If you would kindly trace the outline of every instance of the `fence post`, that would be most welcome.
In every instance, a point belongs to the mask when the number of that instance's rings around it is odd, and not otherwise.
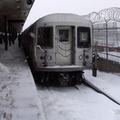
[[[108,23],[105,19],[106,25],[106,72],[108,72],[108,24],[106,23]]]
[[[97,52],[97,45],[98,43],[96,41],[95,46],[95,52],[93,56],[93,67],[92,74],[95,78],[97,75],[97,55],[98,57]]]

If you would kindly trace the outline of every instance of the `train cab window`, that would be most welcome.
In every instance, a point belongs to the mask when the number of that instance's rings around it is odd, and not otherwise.
[[[90,45],[91,40],[90,33],[90,28],[86,27],[78,27],[77,30],[77,35],[78,39],[77,40],[77,44],[78,48],[88,48]]]
[[[62,30],[63,29],[59,30],[59,41],[62,42],[68,42],[69,40],[69,31],[64,29]]]
[[[42,27],[38,28],[38,45],[39,45],[43,48],[52,48],[53,46],[53,27]]]

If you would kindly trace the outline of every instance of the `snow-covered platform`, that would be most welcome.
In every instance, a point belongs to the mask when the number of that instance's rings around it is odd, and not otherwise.
[[[47,120],[120,120],[120,106],[109,99],[105,96],[101,94],[100,94],[88,87],[82,84],[75,87],[79,88],[77,90],[74,86],[66,87],[48,87],[48,88],[41,86],[42,87],[38,87],[38,92],[40,96],[44,110]],[[116,75],[108,73],[98,71],[98,75],[97,77],[93,77],[92,75],[92,71],[90,70],[85,70],[85,78],[91,82],[91,83],[110,94],[113,98],[112,94],[117,100],[120,100],[120,77]]]
[[[86,70],[85,72],[85,76],[88,81],[98,88],[111,97],[116,101],[119,103],[120,103],[120,73],[117,74],[119,75],[115,75],[115,72],[114,74],[110,73],[107,73],[98,71],[98,73],[97,77],[94,77],[91,75],[92,71]]]
[[[25,56],[22,48],[18,48],[16,43],[14,46],[8,48],[8,52],[4,50],[4,45],[2,44],[0,44],[0,120],[45,120],[45,117],[40,99],[39,99],[36,87],[34,82],[33,77],[30,70],[27,61],[26,63],[26,58]]]

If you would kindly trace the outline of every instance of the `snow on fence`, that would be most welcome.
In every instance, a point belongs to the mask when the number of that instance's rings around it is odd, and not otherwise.
[[[116,62],[120,64],[120,53],[118,52],[108,52],[108,60],[110,60],[114,62]],[[106,59],[106,53],[105,52],[101,52],[100,54],[99,52],[99,57],[101,57],[105,59]]]

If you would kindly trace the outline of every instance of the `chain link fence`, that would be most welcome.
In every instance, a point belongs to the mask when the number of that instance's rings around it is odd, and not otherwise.
[[[94,12],[87,15],[84,17],[87,19],[92,23],[93,27],[93,35],[94,45],[96,45],[98,54],[99,54],[98,65],[98,69],[108,72],[120,72],[120,8],[108,8],[110,9],[106,9],[102,10],[99,12],[98,13]],[[96,46],[92,46],[94,47]]]

